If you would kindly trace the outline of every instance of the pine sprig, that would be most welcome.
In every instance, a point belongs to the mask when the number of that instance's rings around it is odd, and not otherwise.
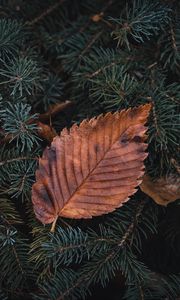
[[[130,36],[135,41],[139,43],[143,43],[145,41],[150,39],[153,35],[157,35],[161,30],[165,29],[167,25],[171,19],[170,15],[171,11],[168,7],[160,5],[153,3],[149,1],[145,1],[138,0],[133,2],[131,6],[127,4],[124,10],[119,18],[110,18],[111,22],[116,25],[115,29],[112,33],[119,46],[126,45],[129,50],[131,49],[130,42]]]
[[[5,135],[6,136],[10,135],[8,140],[12,141],[14,140],[16,141],[16,145],[17,147],[21,147],[21,152],[25,149],[31,150],[32,149],[34,145],[38,145],[39,138],[37,135],[37,126],[35,120],[36,120],[38,115],[36,114],[32,114],[30,113],[31,109],[31,106],[27,104],[22,103],[18,103],[14,105],[9,102],[10,103],[7,103],[6,107],[1,109],[0,113],[1,117],[1,119],[3,122],[2,128],[4,129]]]
[[[9,226],[9,224],[4,224],[6,225],[1,225],[0,236],[0,240],[1,256],[0,260],[1,266],[1,271],[0,280],[3,285],[4,286],[11,291],[18,289],[22,289],[27,284],[27,280],[34,277],[32,270],[30,266],[27,262],[27,257],[28,247],[27,242],[18,235],[17,230],[13,227]]]
[[[180,63],[180,56],[179,52],[180,44],[180,30],[179,28],[180,20],[176,20],[178,21],[174,24],[171,24],[169,29],[165,32],[161,39],[162,47],[162,51],[160,57],[160,59],[164,65],[165,69],[167,67],[171,69],[174,73],[175,70],[178,74],[179,73]]]
[[[8,59],[8,60],[17,55],[18,51],[22,45],[26,35],[24,28],[22,23],[17,21],[18,20],[5,19],[5,18],[0,20],[0,56],[2,60]]]
[[[29,95],[33,94],[35,90],[37,90],[41,89],[40,82],[40,78],[39,73],[41,72],[41,68],[38,66],[37,62],[32,60],[31,58],[25,57],[17,57],[8,63],[4,62],[6,61],[1,61],[1,67],[0,71],[1,79],[1,85],[9,84],[8,85],[11,92],[10,95],[22,96]]]

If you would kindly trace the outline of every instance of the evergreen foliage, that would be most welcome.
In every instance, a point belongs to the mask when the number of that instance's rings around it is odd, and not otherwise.
[[[60,129],[101,113],[123,109],[150,102],[154,105],[149,121],[148,142],[149,155],[146,161],[146,171],[154,177],[171,174],[179,176],[179,138],[180,116],[179,111],[180,87],[179,83],[180,63],[180,1],[158,0],[108,0],[78,0],[52,0],[45,1],[1,0],[0,5],[0,176],[0,300],[38,300],[95,299],[94,286],[102,286],[105,291],[111,282],[118,282],[119,294],[115,295],[112,290],[108,298],[131,300],[178,299],[180,295],[180,270],[178,265],[180,244],[179,201],[174,203],[163,209],[139,190],[123,207],[108,215],[88,220],[76,220],[59,219],[54,233],[50,233],[50,225],[44,226],[37,221],[32,210],[31,197],[31,188],[34,181],[38,158],[48,143],[39,137],[38,121],[40,114],[45,113],[51,105],[62,102],[68,99],[74,103],[73,109],[66,110],[47,120],[47,124],[52,125],[59,133]]]

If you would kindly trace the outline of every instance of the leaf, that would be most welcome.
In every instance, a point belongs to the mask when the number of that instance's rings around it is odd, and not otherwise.
[[[73,106],[73,103],[71,101],[67,100],[65,102],[57,103],[51,106],[50,107],[46,113],[40,114],[38,119],[43,122],[47,121],[54,116],[68,108],[68,107]]]
[[[180,180],[179,176],[176,176],[170,175],[164,178],[162,177],[156,180],[154,180],[148,175],[143,175],[143,180],[140,186],[141,190],[153,199],[157,204],[165,206],[170,203],[180,198]]]
[[[90,120],[84,120],[78,127],[76,124],[72,126],[69,132],[66,128],[61,132],[61,135],[54,138],[51,147],[46,148],[42,157],[39,161],[39,168],[36,172],[36,181],[32,189],[32,200],[36,217],[43,223],[50,223],[55,221],[58,216],[70,218],[89,218],[111,212],[120,206],[130,198],[128,197],[136,192],[135,187],[141,183],[139,179],[144,173],[144,166],[143,162],[147,155],[145,151],[148,146],[144,143],[146,128],[144,125],[147,119],[151,105],[147,104],[137,108],[129,109],[114,113],[107,113],[105,116],[101,115]]]
[[[92,17],[91,15],[91,19],[93,22],[97,22],[101,21],[104,15],[104,14],[102,11],[101,13],[93,15]]]
[[[52,142],[53,138],[57,135],[55,129],[54,129],[50,126],[41,122],[38,121],[37,123],[38,127],[38,133],[40,137],[48,141],[48,142]]]

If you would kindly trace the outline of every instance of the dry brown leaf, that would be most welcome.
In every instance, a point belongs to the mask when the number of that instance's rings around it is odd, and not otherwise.
[[[92,17],[91,15],[91,19],[93,22],[97,22],[101,21],[104,15],[104,14],[102,11],[101,13],[93,15]]]
[[[171,175],[165,178],[160,178],[154,181],[152,179],[150,176],[145,174],[143,177],[143,181],[140,185],[141,190],[153,199],[157,204],[165,206],[170,203],[180,198],[180,177],[175,176]]]
[[[38,121],[37,123],[36,121],[38,128],[38,133],[40,137],[48,141],[48,142],[52,142],[53,139],[57,134],[55,130],[55,129],[48,125]]]
[[[111,212],[120,206],[130,198],[128,197],[136,192],[135,187],[141,183],[139,179],[144,173],[144,166],[143,162],[147,155],[145,152],[147,146],[144,142],[145,133],[147,128],[145,126],[151,105],[147,104],[137,108],[129,109],[114,113],[107,113],[105,116],[101,115],[88,121],[84,120],[79,126],[73,125],[69,131],[65,128],[61,133],[61,135],[54,138],[51,147],[46,148],[42,157],[39,161],[39,168],[36,172],[36,181],[32,189],[32,199],[36,216],[42,223],[48,223],[55,222],[58,216],[72,218],[89,218]]]
[[[48,111],[45,113],[39,115],[38,119],[43,122],[47,121],[52,117],[59,113],[60,112],[64,111],[64,110],[73,105],[73,102],[72,102],[68,100],[67,100],[64,102],[57,103],[49,107]]]

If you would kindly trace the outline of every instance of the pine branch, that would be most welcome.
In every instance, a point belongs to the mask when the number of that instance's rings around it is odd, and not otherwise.
[[[176,51],[177,53],[178,50],[176,42],[175,35],[173,28],[171,27],[170,31],[172,40],[172,43],[174,51]]]
[[[78,289],[81,285],[82,283],[83,285],[87,283],[86,282],[88,276],[84,276],[84,275],[80,277],[79,277],[76,282],[72,283],[74,284],[59,296],[54,300],[65,300],[67,296],[69,296],[73,290],[74,291],[77,287]]]
[[[22,222],[22,221],[12,202],[7,198],[1,198],[0,201],[0,224],[4,224],[10,227],[13,225],[17,224],[21,224]]]
[[[142,1],[138,0],[133,2],[133,4],[131,7],[127,4],[126,8],[124,10],[121,14],[119,18],[110,18],[110,21],[116,25],[116,29],[112,33],[112,34],[118,42],[118,46],[126,45],[129,50],[131,49],[129,36],[131,36],[135,41],[139,43],[143,43],[146,39],[150,39],[153,34],[158,35],[159,31],[164,29],[170,21],[171,19],[170,15],[171,11],[167,6],[161,6],[156,3],[151,3],[147,1]]]
[[[0,277],[4,287],[10,291],[18,289],[22,290],[28,280],[33,278],[35,274],[33,275],[31,267],[27,264],[27,251],[28,247],[24,240],[20,237],[15,228],[12,226],[10,226],[7,222],[1,225],[1,229],[0,239],[1,253],[2,255],[0,259],[1,267],[1,273]]]
[[[0,21],[0,48],[1,56],[0,54],[1,59],[6,60],[7,60],[14,58],[16,54],[17,55],[20,48],[26,36],[26,33],[21,22],[19,22],[16,20],[14,20],[2,18]]]
[[[48,8],[43,11],[40,15],[36,17],[32,20],[31,21],[27,21],[26,24],[32,26],[36,24],[40,21],[41,21],[46,17],[52,13],[54,11],[67,0],[59,0],[58,2],[53,5],[52,5]]]
[[[107,68],[109,68],[116,65],[118,63],[115,61],[113,62],[112,62],[103,67],[100,68],[93,72],[94,73],[88,74],[85,76],[88,78],[92,78],[96,76],[100,73],[102,72]]]
[[[7,160],[0,161],[0,166],[2,166],[6,164],[8,164],[14,162],[25,160],[38,160],[38,157],[33,157],[21,156],[23,157],[18,157],[10,159],[5,159]]]
[[[99,38],[103,33],[103,31],[99,31],[101,32],[98,32],[93,36],[92,37],[85,47],[81,52],[78,57],[79,59],[83,57],[86,53],[92,46]]]
[[[138,226],[139,218],[140,218],[144,208],[145,204],[145,202],[143,201],[141,202],[140,202],[136,209],[136,212],[133,218],[133,219],[132,223],[131,223],[126,231],[126,232],[122,238],[119,244],[117,245],[120,247],[122,247],[126,244],[130,237],[131,237],[130,245],[132,245],[133,241],[133,233],[136,228],[137,224]]]
[[[92,259],[82,267],[82,271],[80,269],[77,278],[73,284],[58,297],[57,296],[56,300],[63,300],[73,292],[77,288],[82,285],[88,287],[93,281],[98,282],[97,278],[98,278],[104,266],[110,264],[113,270],[113,261],[117,260],[118,262],[122,261],[119,256],[119,253],[121,256],[121,251],[126,251],[126,247],[131,239],[136,226],[142,213],[145,203],[143,202],[138,205],[136,210],[135,215],[132,221],[123,235],[120,241],[115,240],[107,238],[97,238],[93,240],[93,244],[97,246],[97,242],[104,242],[111,245],[108,251],[108,247],[106,251],[107,252],[103,253],[103,249],[98,251],[99,255],[98,260],[94,259],[97,255],[97,251],[90,251],[90,255],[92,255]],[[86,245],[81,243],[79,246],[85,246],[88,248],[89,244],[91,246],[92,240],[86,242]],[[104,273],[102,284],[105,282],[105,278],[107,278]],[[114,270],[109,272],[114,273]],[[118,267],[121,268],[119,264],[118,263]],[[116,269],[116,264],[114,266]],[[81,273],[82,272],[82,276]]]
[[[139,300],[145,300],[143,290],[140,284],[139,286],[140,293],[141,299]]]

